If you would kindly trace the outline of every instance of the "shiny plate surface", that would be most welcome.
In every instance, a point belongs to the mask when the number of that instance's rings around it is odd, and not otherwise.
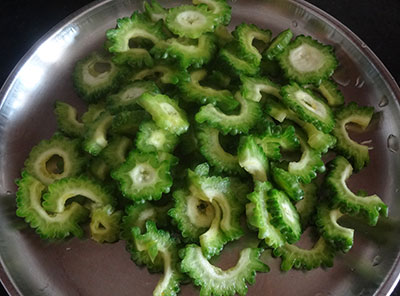
[[[141,8],[142,1],[128,0],[108,0],[94,3],[78,11],[46,34],[25,56],[13,71],[0,92],[0,251],[2,267],[0,274],[2,280],[11,295],[120,295],[151,295],[160,275],[148,273],[131,262],[122,242],[114,244],[100,245],[88,239],[82,240],[74,239],[52,243],[43,241],[20,219],[15,216],[15,180],[18,176],[30,149],[42,139],[50,137],[55,130],[56,124],[53,108],[55,100],[62,100],[77,106],[84,106],[73,90],[71,75],[75,62],[102,45],[105,39],[105,31],[114,26],[117,18],[130,15],[134,10]],[[248,295],[310,296],[341,295],[389,295],[397,282],[399,275],[400,223],[400,203],[398,198],[400,187],[400,169],[399,146],[400,126],[399,89],[394,80],[374,54],[349,30],[333,18],[304,1],[276,0],[240,0],[229,3],[233,6],[231,28],[242,22],[253,23],[276,33],[289,27],[297,34],[307,34],[323,42],[334,46],[341,65],[335,75],[335,80],[340,84],[346,98],[375,108],[378,114],[370,130],[359,138],[372,147],[370,166],[351,178],[349,185],[355,190],[361,188],[370,193],[377,193],[389,205],[389,219],[380,221],[377,227],[357,226],[354,246],[348,254],[336,256],[334,267],[326,270],[318,269],[309,272],[293,271],[282,274],[279,270],[280,259],[264,258],[271,268],[269,273],[257,275],[255,285],[249,287]],[[228,247],[228,255],[222,256],[222,266],[229,267],[236,263],[238,252]],[[183,285],[180,295],[198,295],[198,291],[190,285]],[[159,1],[169,7],[182,3],[181,1]]]

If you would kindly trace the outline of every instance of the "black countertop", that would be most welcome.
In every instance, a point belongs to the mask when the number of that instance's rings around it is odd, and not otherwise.
[[[9,74],[22,57],[39,38],[59,22],[73,12],[92,1],[84,0],[0,0],[0,34],[1,38],[0,55],[0,86],[4,83]],[[396,81],[400,82],[399,34],[400,30],[400,0],[354,0],[350,1],[340,0],[307,0],[335,17],[362,39],[376,54],[392,74]],[[392,295],[400,296],[400,287]],[[0,295],[3,293],[0,287]]]

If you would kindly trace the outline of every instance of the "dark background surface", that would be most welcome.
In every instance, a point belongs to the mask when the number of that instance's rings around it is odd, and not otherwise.
[[[0,85],[2,85],[16,64],[38,39],[55,25],[74,11],[91,2],[86,0],[0,0],[0,34],[1,38],[0,55]],[[347,26],[369,46],[381,60],[399,84],[400,80],[400,60],[399,56],[400,48],[399,36],[400,28],[400,0],[395,0],[308,0],[313,4],[330,14]],[[393,295],[400,296],[400,288],[398,287]],[[0,288],[0,295],[7,294]]]

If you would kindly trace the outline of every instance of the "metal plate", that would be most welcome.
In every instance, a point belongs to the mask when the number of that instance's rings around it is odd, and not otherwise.
[[[129,15],[141,6],[141,1],[127,0],[109,0],[92,4],[79,11],[60,24],[40,40],[25,56],[17,66],[1,90],[0,126],[0,250],[2,267],[1,278],[11,295],[150,295],[159,277],[137,267],[131,262],[122,242],[114,244],[101,245],[89,240],[72,239],[67,241],[52,243],[43,241],[15,215],[15,197],[16,187],[14,183],[31,148],[42,139],[50,137],[56,128],[53,106],[54,100],[63,100],[75,105],[82,105],[72,88],[71,72],[76,61],[102,45],[105,38],[105,30],[114,26],[117,18]],[[250,287],[248,295],[389,295],[398,280],[400,237],[398,216],[400,212],[398,194],[400,186],[399,131],[400,127],[399,90],[393,79],[375,55],[350,31],[330,16],[307,3],[286,0],[252,1],[239,0],[232,3],[233,9],[232,27],[242,22],[254,23],[276,33],[289,27],[297,34],[307,34],[334,46],[341,65],[334,77],[341,85],[346,98],[357,101],[362,104],[374,106],[379,115],[371,131],[361,136],[360,140],[372,140],[371,162],[367,169],[352,177],[349,184],[355,190],[361,188],[371,193],[377,193],[390,206],[389,219],[381,221],[376,228],[357,225],[355,245],[349,253],[336,258],[334,267],[327,270],[319,269],[308,272],[294,271],[283,273],[279,271],[279,259],[267,259],[272,272],[257,275],[256,284]],[[182,286],[181,295],[198,295],[197,291],[190,285]],[[237,252],[228,253],[225,267],[234,266]],[[167,6],[176,6],[179,1],[159,1]]]

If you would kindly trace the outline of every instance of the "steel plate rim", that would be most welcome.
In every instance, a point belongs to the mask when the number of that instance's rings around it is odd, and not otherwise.
[[[285,0],[294,5],[300,5],[304,9],[316,15],[324,21],[337,28],[344,35],[354,43],[359,50],[363,53],[382,76],[397,100],[400,101],[400,89],[398,84],[390,72],[379,58],[368,46],[364,46],[366,43],[344,24],[328,13],[305,0]],[[0,89],[0,110],[2,109],[5,98],[10,90],[18,73],[22,67],[32,56],[39,46],[47,40],[54,36],[66,26],[70,24],[76,19],[88,12],[115,0],[97,0],[86,5],[75,11],[56,24],[33,44],[31,48],[26,52],[14,67]],[[386,279],[376,291],[380,295],[391,295],[400,280],[400,254],[398,254],[391,269],[388,273]],[[0,253],[0,280],[3,286],[9,295],[21,295],[9,274],[8,270],[4,267],[3,258]]]

